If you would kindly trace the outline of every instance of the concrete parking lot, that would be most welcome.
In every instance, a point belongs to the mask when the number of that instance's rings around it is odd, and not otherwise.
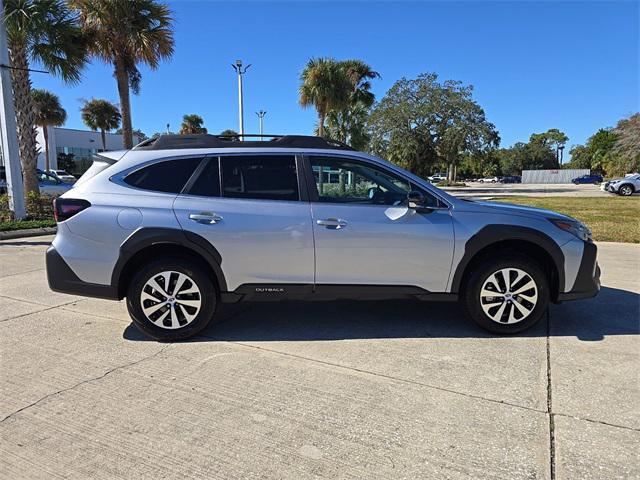
[[[598,298],[550,307],[550,319],[528,333],[513,337],[494,337],[466,322],[458,305],[405,302],[354,302],[248,304],[224,307],[221,320],[192,342],[162,344],[147,340],[130,324],[124,303],[79,298],[53,293],[46,286],[43,255],[51,236],[0,241],[0,478],[230,478],[453,479],[603,479],[639,477],[640,430],[639,385],[640,245],[599,244],[604,287]]]

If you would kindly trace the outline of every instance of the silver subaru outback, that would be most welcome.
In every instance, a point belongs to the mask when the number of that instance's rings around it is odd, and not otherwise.
[[[469,318],[492,333],[511,334],[528,329],[542,318],[549,303],[595,296],[600,288],[596,251],[588,228],[573,218],[546,210],[455,198],[392,163],[319,137],[283,136],[266,141],[242,140],[206,135],[162,136],[142,143],[128,152],[101,152],[75,187],[54,202],[59,231],[46,255],[49,286],[55,291],[118,300],[125,298],[133,322],[145,333],[158,340],[179,340],[199,333],[212,319],[220,302],[342,298],[383,299],[398,297],[424,300],[461,302]]]

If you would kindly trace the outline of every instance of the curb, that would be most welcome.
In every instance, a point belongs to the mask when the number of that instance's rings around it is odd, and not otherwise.
[[[21,238],[37,236],[41,236],[55,234],[57,230],[57,227],[45,227],[41,228],[26,229],[11,231],[0,232],[0,241],[5,240]]]

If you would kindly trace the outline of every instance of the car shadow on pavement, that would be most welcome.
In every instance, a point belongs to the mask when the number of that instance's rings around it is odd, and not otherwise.
[[[281,302],[245,303],[221,306],[216,320],[199,335],[187,341],[193,342],[212,341],[317,341],[359,339],[414,338],[491,338],[496,336],[481,329],[466,319],[458,303],[433,303],[414,301],[388,300],[384,301]],[[604,287],[596,298],[550,306],[549,335],[554,336],[574,336],[583,341],[597,341],[609,336],[639,334],[640,295],[629,291]],[[542,321],[530,330],[517,335],[521,337],[545,337],[548,333],[547,321]],[[150,340],[132,324],[124,332],[124,338],[133,341]]]

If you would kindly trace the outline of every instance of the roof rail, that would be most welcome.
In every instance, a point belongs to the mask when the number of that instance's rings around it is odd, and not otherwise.
[[[301,148],[328,149],[353,150],[353,148],[341,142],[314,136],[290,135],[268,135],[246,134],[215,135],[207,134],[190,134],[186,135],[172,134],[164,134],[144,141],[134,147],[134,150],[154,150],[177,149],[204,148]],[[253,140],[244,140],[249,137]]]

